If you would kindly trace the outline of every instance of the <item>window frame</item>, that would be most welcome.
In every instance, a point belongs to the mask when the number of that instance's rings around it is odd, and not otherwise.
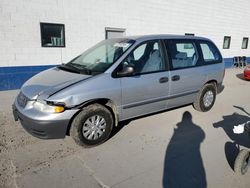
[[[248,48],[248,44],[249,38],[247,37],[243,37],[242,42],[241,49],[249,49]],[[248,41],[246,43],[246,47],[244,48],[243,47],[244,40]]]
[[[41,47],[50,48],[65,48],[66,46],[65,30],[65,24],[57,23],[56,23],[40,22],[40,29],[41,43]],[[44,25],[57,26],[61,26],[63,30],[63,45],[59,46],[47,46],[43,44],[43,27]]]
[[[196,41],[198,40],[192,39],[164,39],[164,44],[166,49],[168,61],[169,63],[169,70],[171,71],[187,69],[194,68],[201,66],[202,66],[200,59],[200,49],[199,49]],[[168,45],[169,41],[178,41],[175,43],[192,43],[194,46],[195,51],[197,55],[197,60],[195,61],[197,61],[195,66],[191,66],[181,67],[173,68],[172,60],[171,56],[169,51],[170,51]]]
[[[231,36],[224,36],[223,43],[223,49],[230,49],[231,41]],[[225,47],[225,42],[226,38],[230,38],[229,39],[228,47]]]
[[[139,76],[148,74],[152,74],[157,73],[169,71],[169,67],[168,58],[166,57],[166,53],[164,43],[162,40],[163,39],[149,39],[151,40],[146,40],[139,43],[134,46],[129,53],[125,56],[121,62],[115,69],[112,74],[113,79],[114,78],[131,77]],[[121,67],[124,62],[129,56],[132,53],[140,46],[144,44],[149,42],[153,42],[154,41],[159,43],[159,49],[161,53],[163,63],[165,64],[165,69],[163,70],[149,72],[141,73],[135,73],[131,75],[125,76],[120,76],[116,74],[118,73],[121,68]]]
[[[221,59],[223,59],[221,54],[219,50],[216,45],[212,42],[205,40],[198,40],[196,41],[197,45],[198,49],[199,47],[199,51],[201,55],[200,55],[201,57],[200,58],[203,66],[217,64],[222,63],[223,60]],[[200,45],[202,43],[207,44],[209,47],[209,44],[216,50],[219,55],[219,59],[218,60],[210,61],[205,61],[203,54],[202,49]]]

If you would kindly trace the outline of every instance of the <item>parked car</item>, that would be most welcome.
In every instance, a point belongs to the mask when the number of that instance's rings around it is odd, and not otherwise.
[[[42,72],[29,79],[23,86],[13,105],[14,118],[20,121],[23,127],[32,135],[42,139],[55,138],[64,138],[66,134],[72,136],[76,143],[85,146],[91,146],[99,144],[108,139],[112,130],[120,121],[188,104],[193,104],[194,108],[203,112],[209,111],[214,104],[218,89],[222,86],[225,70],[221,54],[218,49],[211,40],[202,37],[169,35],[148,35],[104,40],[66,64],[63,64]]]
[[[247,65],[244,70],[244,77],[246,80],[250,80],[250,65]]]

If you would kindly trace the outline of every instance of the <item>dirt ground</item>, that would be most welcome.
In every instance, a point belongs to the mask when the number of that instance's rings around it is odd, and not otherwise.
[[[33,170],[38,171],[44,167],[49,167],[51,163],[56,160],[68,157],[68,156],[73,155],[78,151],[77,147],[70,138],[62,140],[51,140],[49,144],[53,144],[53,149],[51,150],[47,149],[46,145],[46,141],[35,138],[27,133],[21,126],[19,122],[15,122],[12,116],[10,106],[4,111],[0,111],[0,175],[0,187],[16,187],[16,183],[15,180],[20,174],[24,174],[32,169]],[[18,164],[17,166],[18,157],[22,158],[26,155],[34,151],[34,149],[38,152],[36,157],[34,161],[28,160],[30,159],[25,160],[25,164]],[[16,93],[19,91],[11,91],[12,98],[14,98]],[[70,142],[65,144],[68,140]],[[39,152],[42,150],[44,152]]]
[[[225,88],[223,92],[217,96],[216,103],[212,110],[206,113],[201,113],[194,110],[192,105],[137,119],[120,128],[115,135],[102,145],[89,149],[78,147],[70,137],[57,140],[40,140],[29,135],[21,126],[19,122],[15,122],[12,116],[11,105],[19,91],[6,91],[0,92],[0,188],[25,187],[87,187],[166,187],[164,183],[166,176],[172,176],[173,182],[179,182],[180,187],[194,178],[191,174],[186,174],[192,166],[195,172],[200,174],[194,182],[202,182],[204,187],[218,187],[233,188],[237,187],[250,188],[250,171],[244,176],[237,176],[232,169],[232,165],[238,152],[237,145],[241,148],[250,148],[250,141],[246,135],[236,136],[232,133],[233,126],[249,120],[250,104],[250,83],[242,79],[242,69],[228,69],[224,80]],[[180,131],[179,127],[186,127]]]

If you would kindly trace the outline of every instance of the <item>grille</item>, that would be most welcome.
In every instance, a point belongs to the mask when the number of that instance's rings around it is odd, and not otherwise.
[[[26,105],[28,101],[28,99],[21,91],[18,96],[17,101],[19,105],[20,106],[24,108]]]

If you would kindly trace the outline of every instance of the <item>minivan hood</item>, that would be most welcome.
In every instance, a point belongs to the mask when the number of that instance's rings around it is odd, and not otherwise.
[[[91,77],[91,75],[85,75],[76,73],[68,72],[64,70],[62,70],[56,67],[49,69],[39,73],[31,78],[22,86],[21,90],[25,96],[26,96],[31,99],[36,99],[39,95],[39,99],[41,96],[43,99],[47,98],[57,92],[73,84]]]

